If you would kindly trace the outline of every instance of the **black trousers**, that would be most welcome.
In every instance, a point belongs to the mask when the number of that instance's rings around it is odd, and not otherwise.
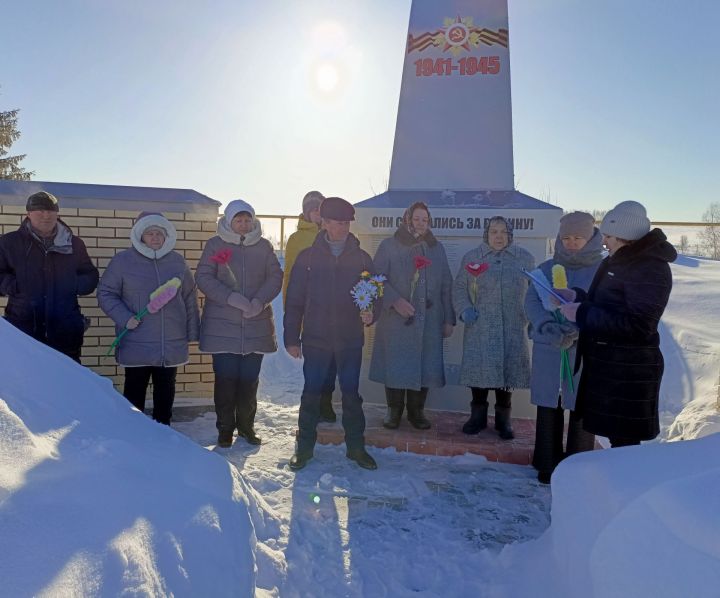
[[[214,398],[217,421],[216,426],[219,431],[232,432],[236,427],[241,434],[254,429],[254,421],[257,409],[257,393],[263,354],[257,353],[244,354],[221,353],[213,355],[213,368],[215,376]]]
[[[177,367],[170,367],[144,366],[140,367],[125,367],[125,376],[124,395],[139,411],[144,411],[147,389],[151,378],[153,387],[153,410],[152,417],[160,423],[169,425],[172,417],[172,407],[174,402]]]
[[[327,388],[328,372],[334,362],[337,369],[337,376],[342,396],[342,423],[345,433],[346,446],[349,450],[364,447],[365,416],[362,407],[362,399],[359,394],[359,380],[362,357],[362,347],[334,350],[303,346],[304,363],[303,368],[305,382],[300,405],[298,424],[299,429],[298,444],[298,453],[312,454],[317,437],[316,427],[320,417],[320,397]]]

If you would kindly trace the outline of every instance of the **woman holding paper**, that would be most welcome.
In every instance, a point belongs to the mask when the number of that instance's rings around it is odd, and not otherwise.
[[[659,321],[667,304],[672,287],[672,276],[669,264],[676,259],[677,253],[660,229],[652,229],[644,207],[635,201],[624,201],[608,212],[601,223],[600,230],[609,255],[600,265],[587,292],[579,287],[559,292],[572,302],[562,305],[559,310],[569,320],[577,323],[579,330],[577,365],[582,365],[577,404],[583,416],[583,427],[588,432],[607,437],[613,447],[631,445],[655,438],[659,432],[658,399],[664,365],[658,330]]]
[[[502,439],[512,439],[514,435],[511,424],[511,397],[513,388],[528,388],[530,380],[529,348],[524,302],[529,280],[521,271],[534,269],[534,260],[529,252],[513,244],[513,228],[504,217],[494,216],[487,222],[481,244],[464,256],[453,286],[453,301],[456,312],[464,323],[463,350],[459,383],[472,388],[471,416],[462,429],[465,434],[476,434],[487,426],[488,396],[490,390],[495,390],[495,427]]]
[[[198,341],[199,319],[196,290],[192,274],[182,255],[174,251],[177,235],[174,225],[159,213],[142,212],[138,217],[130,233],[131,248],[122,251],[114,256],[103,274],[97,289],[97,297],[100,308],[114,321],[118,334],[124,333],[117,346],[116,357],[117,363],[125,367],[124,396],[140,411],[144,411],[147,388],[151,379],[153,384],[153,419],[166,425],[170,424],[175,393],[176,368],[189,360],[188,343]],[[148,304],[154,291],[175,278],[181,281],[177,294],[160,308],[138,318]]]
[[[576,393],[579,375],[573,378],[572,366],[574,362],[578,335],[577,326],[560,316],[557,305],[551,301],[546,288],[565,288],[569,286],[587,290],[603,257],[602,236],[594,224],[593,215],[583,212],[573,212],[562,216],[553,258],[542,263],[532,272],[534,283],[528,291],[525,301],[525,309],[530,323],[529,334],[532,341],[531,403],[537,406],[535,447],[533,464],[538,471],[538,480],[547,485],[557,464],[567,455],[594,449],[594,435],[583,431],[581,418],[575,410]],[[565,410],[570,410],[566,451],[563,447]],[[562,366],[563,353],[565,357],[565,370]]]

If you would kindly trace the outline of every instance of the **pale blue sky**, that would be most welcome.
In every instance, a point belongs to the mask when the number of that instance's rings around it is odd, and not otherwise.
[[[4,0],[0,71],[0,109],[20,108],[21,139],[13,147],[13,153],[28,153],[24,166],[35,171],[37,180],[191,188],[224,202],[240,196],[251,202],[259,213],[297,213],[302,195],[313,188],[357,202],[385,190],[388,180],[410,0],[267,0],[263,1],[115,0]],[[706,0],[509,0],[516,188],[567,209],[606,209],[627,198],[642,201],[654,220],[699,220],[709,203],[720,200],[720,37],[716,32],[720,18],[720,1]],[[323,91],[316,81],[318,65],[335,64],[341,77],[333,91]],[[332,87],[332,71],[320,84]]]

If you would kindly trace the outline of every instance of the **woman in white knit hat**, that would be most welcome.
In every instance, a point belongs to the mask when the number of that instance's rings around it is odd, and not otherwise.
[[[197,342],[199,331],[199,316],[195,283],[191,272],[183,256],[174,250],[177,238],[176,230],[173,224],[160,213],[143,212],[138,217],[130,233],[131,248],[122,251],[113,257],[102,276],[97,292],[98,305],[114,321],[118,335],[124,329],[129,330],[117,347],[116,362],[125,367],[124,395],[139,411],[144,411],[147,389],[151,378],[153,387],[153,420],[170,425],[174,400],[177,368],[189,361],[188,343]],[[176,296],[157,312],[148,314],[139,320],[134,316],[148,304],[152,292],[173,278],[181,279],[181,286]]]
[[[212,354],[214,375],[214,398],[217,420],[218,446],[225,448],[232,446],[234,430],[251,445],[258,445],[262,443],[254,430],[260,369],[264,354],[277,351],[273,313],[270,303],[281,291],[283,274],[271,243],[262,236],[262,229],[252,206],[243,200],[234,200],[228,204],[218,224],[217,235],[207,241],[198,265],[195,278],[199,289],[206,295],[200,330],[200,351]]]
[[[588,291],[577,288],[564,291],[565,297],[573,302],[561,306],[560,310],[568,320],[576,322],[580,331],[576,368],[583,363],[576,409],[581,410],[585,431],[607,437],[613,447],[631,445],[655,438],[659,432],[658,403],[660,384],[664,367],[663,357],[659,347],[658,323],[668,302],[672,286],[672,277],[669,263],[676,259],[677,253],[660,229],[652,229],[644,207],[636,201],[624,201],[608,212],[599,227],[609,256],[603,260]]]

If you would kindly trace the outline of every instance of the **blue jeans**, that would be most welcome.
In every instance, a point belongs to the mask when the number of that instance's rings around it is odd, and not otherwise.
[[[364,447],[365,418],[362,408],[362,399],[359,394],[359,380],[362,357],[362,347],[334,350],[303,346],[304,364],[303,369],[305,381],[300,407],[298,424],[299,428],[298,452],[311,455],[317,438],[316,428],[320,415],[320,396],[327,389],[328,371],[334,361],[337,368],[337,375],[342,395],[342,423],[345,433],[346,447],[351,449]]]

